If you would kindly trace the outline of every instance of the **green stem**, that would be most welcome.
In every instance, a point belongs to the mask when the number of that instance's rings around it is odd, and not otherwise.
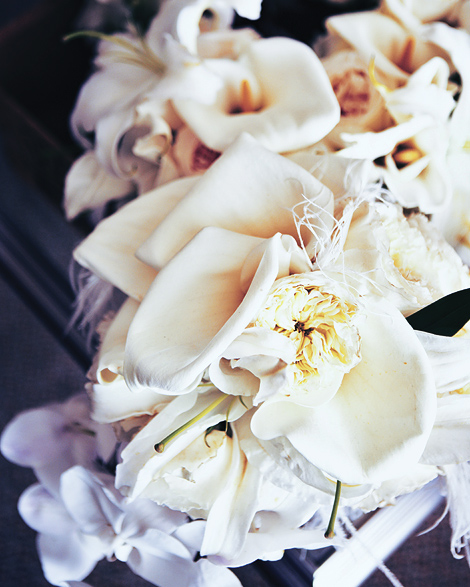
[[[229,396],[226,394],[222,394],[222,396],[218,398],[207,407],[201,412],[192,418],[187,422],[181,426],[171,433],[160,442],[154,446],[156,452],[161,453],[163,452],[167,444],[174,438],[182,432],[189,428],[213,410],[220,404]]]
[[[336,485],[336,490],[335,495],[332,512],[330,518],[326,532],[324,533],[325,538],[331,539],[335,536],[334,527],[338,510],[341,492],[341,485],[342,487],[341,481],[337,480]]]

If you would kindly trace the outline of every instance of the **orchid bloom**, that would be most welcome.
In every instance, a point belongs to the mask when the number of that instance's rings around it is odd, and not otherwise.
[[[1,436],[0,450],[7,459],[21,466],[32,468],[36,476],[49,493],[55,496],[59,492],[60,476],[65,470],[76,465],[83,466],[91,470],[99,471],[99,462],[108,462],[114,453],[116,440],[111,426],[97,423],[91,419],[89,399],[83,393],[72,397],[68,401],[22,412],[15,417],[7,426]]]
[[[127,563],[133,572],[155,585],[186,587],[197,585],[204,587],[211,585],[214,580],[233,587],[240,586],[238,579],[227,569],[214,565],[204,560],[193,562],[195,552],[193,545],[201,535],[200,523],[196,522],[196,527],[192,529],[184,514],[161,507],[146,499],[129,504],[113,486],[114,476],[93,474],[83,467],[76,466],[62,473],[59,496],[53,496],[40,484],[32,485],[20,497],[19,510],[25,522],[38,532],[38,550],[46,579],[54,585],[62,585],[66,582],[80,581],[88,576],[98,561],[105,557],[111,560],[115,558]]]

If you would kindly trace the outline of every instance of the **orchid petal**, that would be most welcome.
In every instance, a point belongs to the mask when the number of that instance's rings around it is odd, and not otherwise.
[[[316,217],[311,219],[311,230],[301,226],[300,235],[309,252],[321,236],[329,237],[333,222],[333,197],[330,191],[303,169],[282,157],[266,150],[245,134],[231,146],[203,175],[184,199],[165,219],[139,250],[139,256],[154,267],[160,268],[164,265],[205,226],[214,226],[257,237],[268,238],[278,231],[299,239],[292,209],[302,216],[302,206],[312,203]]]
[[[93,272],[102,279],[111,283],[136,300],[142,300],[156,274],[155,270],[133,256],[139,246],[186,193],[194,183],[193,177],[171,183],[138,198],[122,208],[112,216],[102,221],[96,228],[74,251],[74,257],[76,261]]]
[[[100,480],[85,468],[79,466],[75,466],[65,472],[61,478],[61,494],[64,505],[72,518],[83,533],[103,537],[112,536],[115,530],[119,531],[123,513],[117,502],[116,498],[112,495],[114,490],[113,485],[114,478],[102,475]]]
[[[87,577],[94,568],[98,561],[103,558],[103,554],[98,547],[98,541],[92,537],[84,537],[76,533],[68,533],[65,540],[63,535],[61,536],[42,534],[38,535],[37,546],[39,555],[45,578],[50,583],[54,585],[61,585],[70,580],[75,580],[79,581]]]
[[[93,151],[89,151],[74,162],[66,177],[64,206],[67,219],[70,220],[85,210],[98,207],[114,199],[120,198],[132,192],[133,187],[131,182],[109,174],[102,168]]]
[[[281,435],[286,436],[293,446],[313,464],[329,474],[333,478],[354,484],[380,481],[397,476],[417,462],[423,451],[433,423],[436,409],[435,389],[429,361],[416,335],[401,314],[384,300],[376,301],[369,300],[365,311],[366,319],[360,328],[362,361],[344,376],[343,383],[334,397],[326,404],[310,409],[285,401],[265,402],[252,417],[252,430],[260,439],[270,439]]]
[[[26,489],[20,497],[18,504],[18,510],[25,523],[37,532],[60,536],[66,534],[76,532],[77,526],[61,503],[57,500],[40,484],[35,484]]]
[[[262,93],[262,103],[260,109],[234,114],[230,110],[232,105],[228,103],[210,106],[187,100],[175,100],[174,105],[179,114],[201,140],[204,144],[217,151],[223,151],[243,132],[248,132],[268,149],[278,152],[288,151],[308,146],[323,138],[338,122],[340,116],[339,107],[327,76],[320,62],[313,51],[300,42],[285,38],[263,39],[251,44],[242,58],[247,61],[249,70],[256,72]]]

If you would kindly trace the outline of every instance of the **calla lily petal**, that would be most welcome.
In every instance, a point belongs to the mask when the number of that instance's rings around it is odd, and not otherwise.
[[[314,248],[317,241],[329,234],[333,226],[333,195],[328,189],[303,169],[286,159],[263,148],[250,137],[244,134],[210,167],[184,199],[165,219],[139,250],[139,257],[156,268],[161,268],[193,237],[205,226],[214,226],[257,237],[268,238],[278,231],[299,239],[292,209],[302,216],[302,206],[312,203],[316,217],[311,219],[311,230],[303,226],[300,230],[300,235],[309,252]],[[263,168],[263,173],[258,173],[259,168]],[[312,236],[315,231],[318,237]]]
[[[136,199],[102,222],[95,229],[74,251],[74,257],[76,261],[93,272],[102,279],[111,283],[136,300],[141,300],[146,293],[156,274],[155,270],[136,258],[135,253],[139,246],[186,193],[194,183],[194,178],[185,178],[162,187]]]
[[[248,132],[268,149],[278,152],[288,151],[308,146],[323,138],[339,122],[340,112],[339,107],[328,78],[320,62],[313,51],[300,42],[285,38],[272,38],[251,43],[243,57],[248,64],[248,68],[256,72],[262,95],[262,104],[252,112],[248,110],[239,114],[233,114],[230,109],[232,105],[228,103],[210,106],[187,100],[175,100],[174,105],[180,116],[208,147],[217,151],[223,151],[243,132]]]
[[[336,479],[352,484],[381,481],[401,474],[418,460],[423,451],[433,423],[436,409],[435,389],[429,360],[414,332],[399,312],[383,300],[372,303],[369,299],[365,313],[367,318],[360,328],[362,361],[344,376],[343,383],[334,397],[327,404],[310,409],[285,401],[267,402],[259,407],[252,420],[252,431],[261,439],[271,439],[281,435],[287,437],[294,447],[312,463]]]
[[[342,39],[346,43],[356,49],[364,61],[368,64],[373,56],[377,75],[382,83],[393,89],[406,82],[408,75],[435,56],[446,57],[445,52],[437,46],[424,40],[405,29],[394,20],[376,11],[367,11],[330,17],[326,22],[328,31]]]

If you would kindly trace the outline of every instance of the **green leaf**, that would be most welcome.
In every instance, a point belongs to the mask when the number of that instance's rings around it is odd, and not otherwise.
[[[407,317],[407,320],[414,329],[438,335],[451,337],[457,333],[470,319],[470,287],[453,293],[444,297]]]

